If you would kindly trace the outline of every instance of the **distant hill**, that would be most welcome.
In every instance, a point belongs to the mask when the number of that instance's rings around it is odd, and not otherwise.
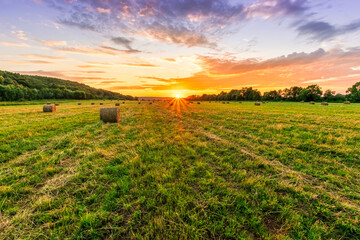
[[[93,88],[84,84],[72,81],[48,77],[38,76],[22,75],[17,73],[13,73],[5,71],[0,71],[0,101],[36,100],[39,99],[123,99],[132,100],[134,97],[101,89]]]

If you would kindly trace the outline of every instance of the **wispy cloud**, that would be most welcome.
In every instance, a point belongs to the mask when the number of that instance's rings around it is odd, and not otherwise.
[[[4,41],[0,41],[1,46],[2,45],[9,46],[24,47],[29,47],[29,45],[25,43],[11,42]]]
[[[310,38],[314,40],[321,41],[334,38],[334,37],[348,33],[354,32],[360,30],[360,19],[349,24],[340,26],[336,26],[324,21],[310,21],[297,27],[297,31],[299,32],[299,35],[309,36]]]

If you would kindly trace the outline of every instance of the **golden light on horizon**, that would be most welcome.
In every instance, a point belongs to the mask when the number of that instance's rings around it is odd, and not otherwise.
[[[180,94],[176,94],[176,98],[179,99],[180,98]]]

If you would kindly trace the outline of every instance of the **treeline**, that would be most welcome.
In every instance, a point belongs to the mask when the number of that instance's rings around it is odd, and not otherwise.
[[[356,102],[360,102],[360,81],[346,91],[346,95],[340,94],[336,94],[336,92],[331,90],[322,91],[318,85],[312,85],[305,87],[299,87],[295,86],[290,88],[286,88],[282,90],[274,90],[261,94],[261,92],[251,87],[246,87],[239,90],[232,90],[229,92],[223,92],[223,91],[219,94],[203,94],[202,96],[194,95],[187,97],[187,100],[220,101],[261,101],[259,100],[268,101],[316,101],[339,102],[347,101]]]
[[[93,88],[83,84],[71,81],[54,78],[38,76],[20,75],[22,74],[13,73],[5,71],[0,71],[0,101],[16,101],[27,100],[50,99],[123,99],[132,100],[136,98],[128,95],[124,95],[106,90]]]

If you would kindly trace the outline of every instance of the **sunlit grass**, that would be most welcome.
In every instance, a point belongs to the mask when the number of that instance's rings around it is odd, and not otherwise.
[[[99,121],[99,101],[83,101],[83,106],[76,106],[77,101],[62,101],[56,113],[42,113],[41,102],[30,102],[22,106],[2,106],[0,112],[0,239],[68,238],[81,239],[101,238],[122,239],[284,239],[359,239],[360,184],[359,180],[360,146],[360,112],[358,104],[331,104],[327,106],[292,103],[270,103],[255,107],[251,102],[224,104],[203,102],[199,105],[189,103],[182,99],[175,98],[169,102],[156,102],[151,105],[128,102],[120,105],[122,121],[118,124],[105,124]],[[116,101],[106,100],[104,106],[113,106]]]

